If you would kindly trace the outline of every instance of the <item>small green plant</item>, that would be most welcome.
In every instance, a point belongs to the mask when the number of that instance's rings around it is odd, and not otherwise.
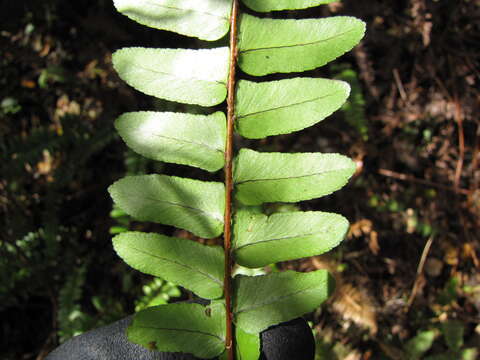
[[[10,97],[4,97],[0,103],[0,114],[4,115],[11,114],[15,114],[20,111],[21,111],[21,105],[19,104],[17,99]]]
[[[432,329],[419,331],[417,335],[406,343],[404,348],[406,360],[449,360],[453,359],[464,360],[473,360],[477,359],[478,353],[478,349],[464,346],[464,324],[457,320],[450,320],[441,324],[438,330]],[[442,334],[445,344],[443,353],[437,349],[432,351],[438,333]],[[435,354],[424,356],[429,350]]]
[[[365,115],[365,101],[358,77],[358,74],[347,66],[337,67],[339,74],[334,78],[345,81],[351,86],[351,93],[350,97],[342,107],[342,111],[344,112],[347,121],[359,134],[363,141],[368,141],[368,130],[367,119]]]
[[[109,296],[94,296],[90,298],[91,304],[95,310],[95,315],[90,314],[83,309],[82,310],[81,301],[84,296],[84,286],[86,279],[86,275],[88,268],[89,260],[82,265],[76,267],[73,271],[69,273],[59,293],[58,308],[58,335],[60,343],[67,341],[72,337],[79,335],[90,329],[108,324],[121,318],[125,311],[121,303],[116,298]]]
[[[136,301],[135,307],[135,311],[140,311],[149,307],[158,305],[167,304],[170,299],[174,297],[179,297],[181,293],[178,287],[175,285],[159,278],[154,278],[153,280],[143,286],[143,296]]]
[[[144,25],[210,41],[222,39],[230,30],[228,46],[198,49],[167,49],[125,48],[113,53],[113,66],[127,83],[146,94],[171,101],[211,108],[226,101],[226,114],[205,109],[205,114],[142,111],[123,114],[114,124],[128,146],[146,158],[196,167],[211,172],[224,169],[224,184],[156,174],[124,177],[108,189],[117,206],[140,221],[152,221],[184,229],[202,238],[212,239],[223,235],[223,246],[206,246],[190,240],[150,233],[124,232],[113,238],[114,249],[127,263],[138,270],[174,282],[211,301],[209,305],[182,303],[149,307],[137,313],[128,331],[129,340],[152,350],[191,353],[200,358],[257,359],[260,354],[259,333],[271,326],[295,318],[316,308],[328,298],[334,287],[332,276],[322,270],[306,273],[289,271],[257,276],[232,275],[233,265],[256,268],[281,261],[322,254],[343,241],[349,222],[341,215],[316,211],[304,212],[298,211],[264,214],[260,205],[275,202],[292,203],[328,195],[344,186],[355,170],[354,162],[340,154],[300,153],[263,153],[244,148],[234,156],[234,131],[245,138],[256,139],[294,132],[316,124],[341,107],[349,95],[350,87],[343,81],[304,77],[258,82],[236,78],[237,66],[250,76],[301,72],[322,66],[348,51],[360,41],[365,29],[363,21],[350,17],[336,17],[321,19],[284,19],[262,18],[240,11],[238,0],[159,1],[143,0],[114,0],[117,10]],[[243,4],[255,12],[266,12],[306,8],[332,2],[328,0],[243,0]]]

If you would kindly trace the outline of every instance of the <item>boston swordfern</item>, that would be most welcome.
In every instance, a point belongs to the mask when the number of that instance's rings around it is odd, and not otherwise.
[[[132,112],[121,115],[114,125],[127,145],[140,154],[151,159],[197,167],[210,172],[224,170],[225,183],[211,182],[157,174],[126,177],[113,184],[109,190],[116,204],[136,219],[175,226],[207,239],[223,235],[224,247],[203,245],[190,240],[137,232],[122,233],[113,239],[114,249],[127,263],[137,270],[166,279],[182,286],[210,302],[208,306],[187,303],[171,304],[148,308],[136,314],[128,332],[130,341],[158,351],[191,353],[200,358],[257,359],[260,353],[259,333],[273,325],[290,320],[313,310],[327,299],[333,288],[333,279],[324,269],[304,274],[290,271],[258,276],[231,275],[234,264],[255,268],[281,261],[321,254],[338,245],[348,229],[348,221],[341,215],[316,211],[280,213],[268,216],[262,213],[260,205],[272,202],[296,202],[326,196],[344,186],[356,168],[350,159],[338,154],[302,153],[265,153],[243,148],[234,156],[233,149],[234,132],[248,139],[261,139],[269,136],[294,132],[316,124],[338,109],[349,96],[350,87],[342,81],[306,77],[260,82],[236,78],[237,67],[251,76],[307,71],[322,66],[348,51],[363,38],[365,26],[359,19],[343,16],[320,19],[283,19],[261,18],[241,11],[237,0],[114,0],[117,10],[141,24],[209,41],[218,40],[230,32],[228,47],[197,49],[165,49],[125,48],[113,53],[113,65],[122,79],[145,94],[172,101],[210,107],[226,102],[226,113],[205,111],[205,115],[165,112]],[[250,13],[300,9],[329,3],[334,0],[242,0]]]

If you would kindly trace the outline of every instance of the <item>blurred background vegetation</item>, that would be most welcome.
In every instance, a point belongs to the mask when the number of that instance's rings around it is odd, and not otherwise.
[[[480,340],[479,216],[480,212],[479,126],[478,113],[480,101],[480,2],[476,0],[415,0],[362,2],[349,0],[299,12],[303,18],[350,14],[368,22],[367,38],[352,52],[329,66],[311,72],[307,75],[342,79],[352,84],[352,97],[340,112],[316,126],[297,133],[259,141],[237,140],[238,144],[266,151],[303,152],[315,151],[347,153],[359,165],[356,176],[345,189],[326,198],[301,203],[298,208],[342,212],[353,224],[344,244],[328,255],[277,264],[277,268],[304,271],[327,267],[337,276],[337,293],[328,304],[307,317],[318,339],[317,358],[330,360],[391,359],[477,359]],[[113,234],[130,229],[173,233],[173,228],[134,222],[112,204],[105,188],[123,175],[158,172],[201,178],[206,175],[192,169],[147,161],[129,151],[113,130],[113,120],[124,111],[158,109],[176,110],[183,105],[161,102],[131,89],[111,70],[111,53],[122,46],[176,47],[206,47],[204,43],[138,25],[116,13],[110,0],[46,1],[4,0],[0,2],[0,290],[0,358],[6,360],[41,360],[59,343],[90,329],[106,324],[148,306],[190,297],[188,293],[161,279],[152,279],[128,268],[114,253],[110,240]],[[291,210],[291,205],[273,204],[267,207],[268,212]],[[174,234],[200,241],[185,232]]]

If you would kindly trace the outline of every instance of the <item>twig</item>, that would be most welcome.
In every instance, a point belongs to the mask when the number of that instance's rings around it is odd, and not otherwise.
[[[397,68],[394,68],[393,71],[394,78],[399,92],[401,97],[403,101],[405,101],[407,100],[407,96],[404,88]]]
[[[52,331],[48,336],[45,342],[39,352],[35,358],[35,360],[44,360],[47,356],[51,349],[51,344],[55,338],[56,332],[54,331]]]
[[[380,175],[400,180],[404,181],[408,181],[416,183],[423,185],[432,187],[465,195],[469,195],[471,190],[460,188],[453,188],[453,187],[440,184],[429,181],[424,179],[420,179],[410,175],[400,173],[385,169],[379,169],[378,172]]]
[[[408,312],[415,298],[419,288],[420,280],[422,279],[424,266],[429,252],[434,239],[432,234],[432,236],[430,236],[425,245],[417,268],[417,272],[415,281],[409,298],[407,303],[406,312]]]

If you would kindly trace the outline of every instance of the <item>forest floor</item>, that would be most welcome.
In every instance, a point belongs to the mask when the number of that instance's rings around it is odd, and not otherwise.
[[[297,208],[339,212],[351,221],[351,230],[342,245],[326,255],[278,264],[279,268],[306,271],[327,267],[337,279],[337,292],[327,305],[307,317],[318,337],[318,359],[339,360],[399,359],[476,359],[480,342],[480,170],[479,166],[480,48],[480,0],[442,1],[419,0],[358,2],[347,0],[301,12],[301,16],[353,15],[367,22],[367,35],[360,45],[328,67],[313,71],[310,75],[344,79],[352,84],[352,96],[345,108],[320,124],[294,134],[280,136],[257,142],[241,141],[241,145],[255,146],[262,150],[290,152],[339,152],[354,158],[358,171],[347,187],[329,197],[300,203]],[[116,13],[110,0],[88,0],[76,1],[48,0],[40,2],[0,1],[0,116],[1,153],[0,210],[3,221],[0,231],[0,359],[42,360],[61,340],[132,313],[137,297],[148,295],[142,286],[150,279],[130,272],[111,249],[110,236],[119,226],[147,229],[112,211],[106,187],[127,172],[158,171],[196,177],[204,175],[182,167],[153,164],[129,153],[113,131],[113,121],[121,112],[180,106],[157,101],[128,88],[111,68],[111,52],[123,46],[187,47],[202,46],[200,42],[142,27]],[[162,285],[163,296],[166,300],[178,293]],[[276,205],[267,210],[274,211],[285,205]]]

